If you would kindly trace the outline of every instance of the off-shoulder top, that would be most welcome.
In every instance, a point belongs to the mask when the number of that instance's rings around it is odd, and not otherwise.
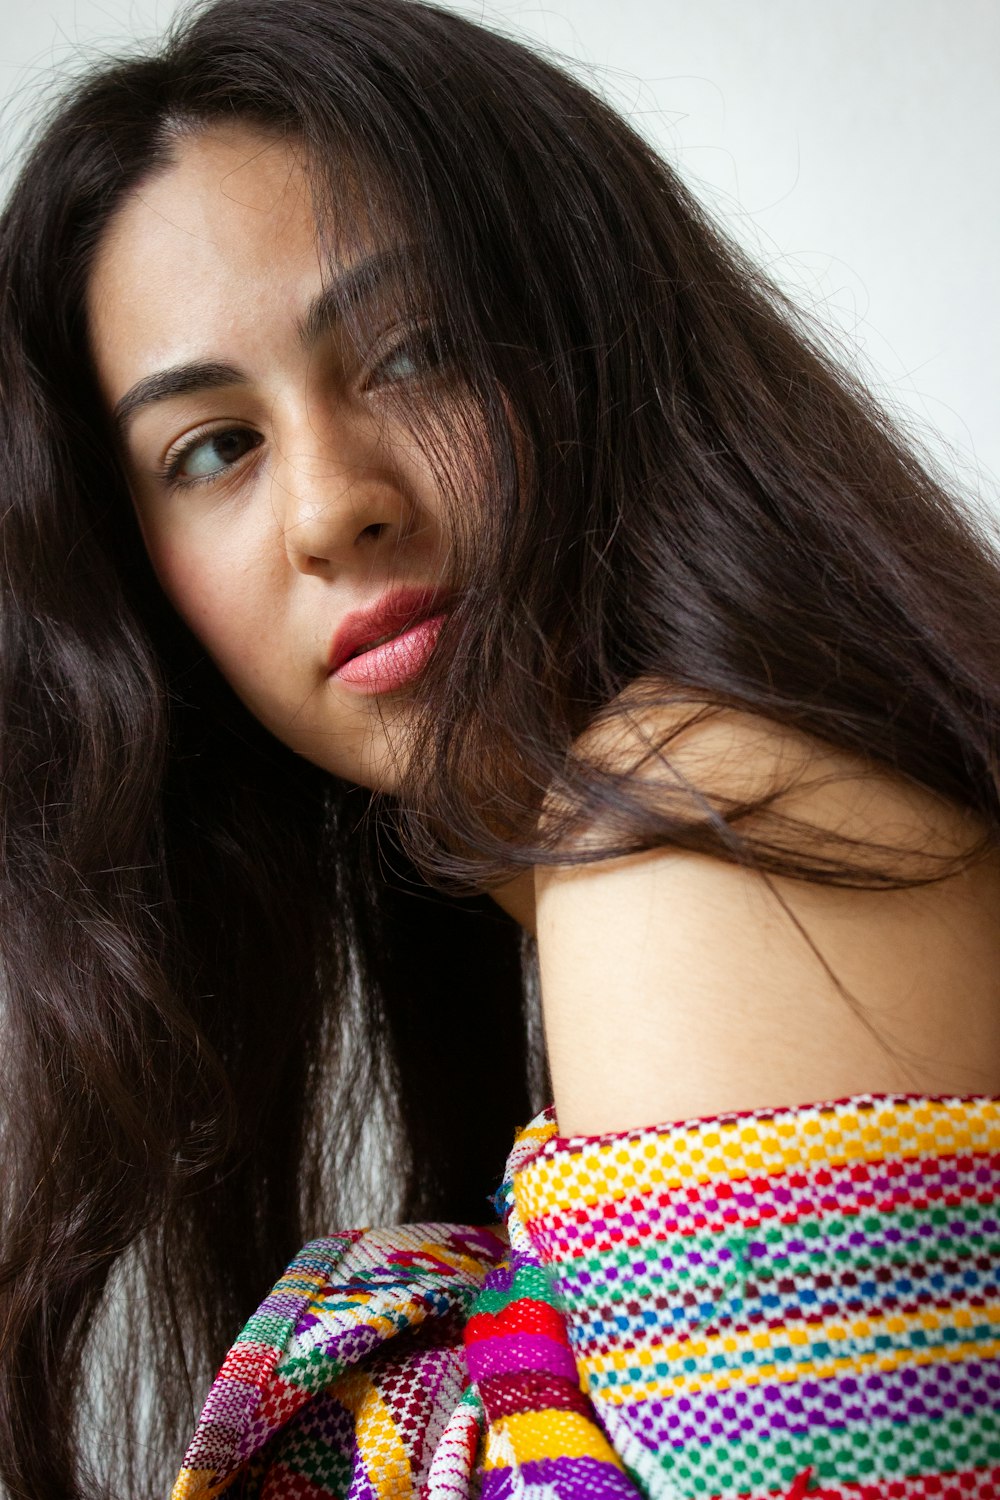
[[[561,1138],[550,1110],[518,1135],[491,1227],[432,1224],[348,1232],[310,1242],[294,1260],[234,1343],[209,1393],[172,1500],[227,1494],[261,1500],[410,1497],[426,1500],[685,1500],[741,1497],[838,1500],[996,1500],[1000,1495],[1000,1099],[860,1096],[832,1103],[734,1114],[595,1137]]]

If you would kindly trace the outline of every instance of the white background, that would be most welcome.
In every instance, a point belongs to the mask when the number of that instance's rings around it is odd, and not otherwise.
[[[609,98],[679,169],[711,207],[797,297],[838,334],[847,354],[967,491],[996,501],[1000,459],[1000,332],[998,168],[1000,145],[1000,0],[691,0],[554,0],[544,8],[517,0],[450,0],[455,8],[553,50]],[[41,96],[94,49],[115,51],[155,32],[178,7],[170,0],[0,0],[0,153],[5,174]]]

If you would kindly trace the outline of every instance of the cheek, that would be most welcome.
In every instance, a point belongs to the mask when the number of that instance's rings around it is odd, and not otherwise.
[[[181,537],[159,534],[144,526],[143,531],[148,553],[155,572],[167,597],[195,635],[206,644],[225,618],[225,607],[229,590],[225,576],[210,561],[203,550]]]
[[[143,535],[152,566],[168,600],[235,689],[242,695],[253,686],[258,690],[266,684],[266,669],[269,643],[273,654],[275,599],[261,567],[232,536],[224,539],[158,530],[142,524]]]

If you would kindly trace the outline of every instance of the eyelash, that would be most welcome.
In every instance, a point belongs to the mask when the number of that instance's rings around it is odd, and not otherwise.
[[[369,370],[364,381],[365,390],[369,387],[372,375],[375,374],[401,352],[419,347],[426,353],[428,349],[433,349],[433,363],[438,366],[446,360],[447,354],[440,331],[428,322],[411,328],[408,332],[385,352]]]
[[[182,477],[180,472],[186,460],[202,445],[238,432],[247,432],[251,429],[236,426],[219,428],[213,431],[196,433],[177,450],[168,454],[165,462],[155,475],[163,483],[173,488],[188,488],[217,481],[238,464],[239,459],[211,474],[195,477]],[[403,352],[416,348],[424,350],[433,349],[433,362],[435,366],[443,363],[447,356],[440,334],[433,326],[426,324],[412,329],[387,350],[367,372],[361,387],[366,391],[372,387],[372,377]],[[254,452],[262,439],[251,444],[246,452]]]

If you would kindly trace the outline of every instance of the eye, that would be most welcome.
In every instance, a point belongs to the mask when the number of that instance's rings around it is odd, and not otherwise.
[[[430,325],[411,331],[391,348],[386,355],[373,366],[366,380],[366,387],[399,381],[418,380],[437,371],[447,358],[440,333]]]
[[[168,457],[162,477],[169,482],[177,484],[193,483],[218,477],[263,441],[260,434],[245,428],[221,430],[192,440]]]

